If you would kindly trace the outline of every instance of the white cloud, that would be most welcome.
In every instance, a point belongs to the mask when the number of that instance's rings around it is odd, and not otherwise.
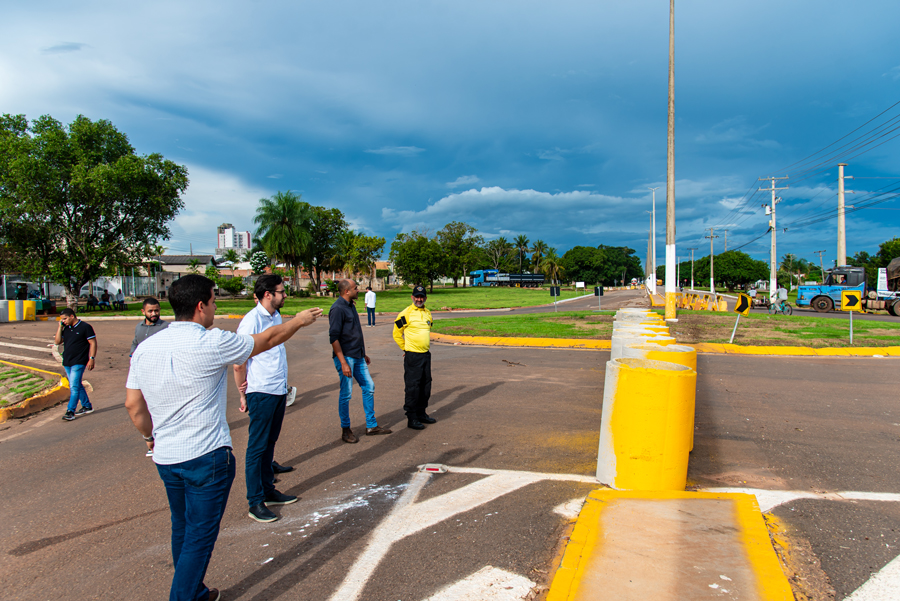
[[[277,174],[272,174],[267,176],[267,178],[272,179],[280,179],[284,176],[281,174],[279,174],[275,173]]]
[[[386,146],[378,149],[368,149],[363,152],[374,154],[406,156],[415,156],[425,151],[425,149],[412,146]]]
[[[79,51],[83,48],[88,47],[88,45],[84,43],[70,42],[65,42],[43,49],[42,52],[49,54],[58,53],[62,53]]]
[[[454,188],[471,185],[475,184],[481,181],[477,176],[473,175],[459,176],[455,181],[451,182],[447,182],[446,185],[449,188]]]

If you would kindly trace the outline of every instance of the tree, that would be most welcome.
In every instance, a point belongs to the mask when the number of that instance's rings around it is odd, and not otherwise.
[[[361,233],[357,233],[354,238],[354,244],[352,256],[352,266],[355,272],[360,273],[366,273],[370,281],[374,278],[374,269],[376,261],[382,254],[386,241],[383,237],[375,236],[368,236]]]
[[[484,248],[484,251],[490,264],[495,270],[499,270],[503,259],[508,257],[513,250],[513,246],[507,241],[505,237],[502,237],[489,241]]]
[[[240,261],[240,256],[234,248],[229,248],[223,253],[222,258],[223,262],[230,264],[232,275],[234,277],[235,268],[235,264]]]
[[[347,273],[350,276],[354,270],[353,262],[356,237],[356,233],[350,230],[346,230],[338,233],[332,247],[332,253],[328,263],[329,267],[334,270]]]
[[[157,154],[138,156],[125,135],[106,120],[92,121],[80,115],[67,127],[49,116],[42,116],[29,124],[25,116],[4,114],[0,121],[0,240],[15,249],[16,267],[26,274],[35,277],[48,276],[66,287],[68,306],[74,307],[82,286],[102,274],[108,267],[130,263],[135,264],[151,253],[157,242],[170,236],[168,224],[184,206],[181,196],[188,186],[187,169]]]
[[[549,249],[548,245],[542,240],[536,240],[531,247],[532,257],[532,265],[538,268],[542,261],[544,255]]]
[[[574,281],[582,281],[586,283],[595,284],[603,282],[604,272],[604,260],[603,253],[598,248],[581,246],[576,246],[566,252],[561,259],[561,265],[570,279]]]
[[[523,261],[525,253],[529,252],[529,241],[528,237],[523,234],[516,237],[514,241],[514,245],[516,250],[518,254],[519,262],[519,273],[522,273]]]
[[[555,249],[549,247],[545,252],[545,253],[538,268],[540,272],[544,274],[551,282],[555,281],[558,283],[564,274],[564,270],[561,264],[561,260],[558,256]]]
[[[451,222],[438,232],[436,236],[444,254],[447,277],[452,278],[454,287],[458,287],[458,280],[461,276],[464,282],[469,268],[474,264],[479,254],[479,248],[484,242],[483,237],[475,235],[475,228],[463,222]]]
[[[310,226],[312,211],[309,204],[302,201],[300,196],[290,191],[284,192],[278,191],[271,199],[267,198],[260,199],[253,222],[258,226],[256,235],[267,255],[277,263],[282,262],[286,264],[293,270],[299,270],[308,246],[312,241]]]
[[[263,251],[256,251],[250,256],[249,261],[253,273],[257,275],[264,273],[266,268],[270,265],[270,260],[267,254]]]
[[[767,278],[770,269],[766,262],[757,260],[740,251],[731,250],[715,255],[714,266],[714,276],[716,281],[724,283],[728,289],[733,289],[738,286],[745,286],[758,280]],[[794,258],[789,258],[789,264],[793,265]]]
[[[439,243],[434,239],[430,239],[423,233],[414,231],[407,234],[399,233],[391,245],[390,257],[400,278],[410,285],[423,285],[428,284],[433,290],[433,281],[442,276],[444,269],[443,254]]]
[[[304,254],[303,263],[307,268],[317,290],[322,282],[322,269],[328,269],[333,255],[335,246],[341,233],[347,230],[348,226],[341,211],[335,208],[329,209],[314,205],[311,209],[310,232],[311,240]]]
[[[642,263],[635,250],[628,247],[619,247],[600,245],[597,249],[601,251],[601,262],[602,266],[600,283],[613,283],[618,280],[628,281],[633,278],[642,279],[644,272]]]
[[[188,268],[188,272],[192,274],[200,274],[200,269],[201,261],[198,259],[191,259]]]

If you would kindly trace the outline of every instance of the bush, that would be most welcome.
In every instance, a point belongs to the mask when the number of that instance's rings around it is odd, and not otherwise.
[[[241,278],[235,277],[233,278],[220,280],[219,287],[233,295],[236,295],[243,291],[245,286]]]

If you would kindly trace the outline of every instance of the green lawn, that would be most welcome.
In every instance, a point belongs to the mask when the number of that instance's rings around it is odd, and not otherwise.
[[[469,336],[489,336],[611,339],[613,312],[568,312],[508,316],[496,315],[454,319],[443,319],[435,322],[433,332]],[[849,346],[849,322],[845,320],[811,317],[754,314],[741,318],[734,344],[751,345],[802,346],[818,348]],[[733,313],[713,313],[698,311],[678,311],[679,322],[671,329],[678,342],[691,343],[710,342],[726,344],[729,340],[737,316]],[[900,318],[895,322],[854,321],[854,346],[900,346]]]
[[[550,303],[554,300],[549,293],[549,289],[507,288],[500,287],[492,288],[473,287],[463,288],[442,288],[436,287],[429,293],[426,306],[434,311],[448,309],[484,309],[535,306]],[[377,312],[399,312],[411,303],[411,287],[377,292]],[[336,299],[331,297],[313,297],[311,298],[289,298],[282,312],[289,315],[313,307],[321,307],[326,314]],[[240,300],[217,300],[217,314],[244,314],[254,307],[254,301],[249,296]],[[91,316],[122,315],[127,316],[140,316],[140,303],[134,302],[128,304],[129,311],[95,311],[83,314],[88,322]],[[565,290],[561,291],[561,300],[583,295],[581,291]],[[360,313],[365,313],[363,302],[364,290],[360,290],[357,306]],[[164,316],[173,314],[169,304],[163,300],[161,309]]]

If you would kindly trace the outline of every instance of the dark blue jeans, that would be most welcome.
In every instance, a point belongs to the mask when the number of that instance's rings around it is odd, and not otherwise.
[[[209,589],[203,582],[217,537],[232,483],[235,477],[235,462],[230,447],[222,447],[189,461],[170,465],[157,465],[158,472],[165,485],[170,507],[172,527],[171,544],[175,570],[169,600],[174,601],[196,601],[207,598]]]
[[[368,325],[370,326],[374,326],[375,324],[375,308],[366,307],[367,313]]]
[[[64,366],[70,389],[70,397],[66,411],[75,411],[80,400],[82,408],[91,408],[91,404],[86,391],[83,386],[82,381],[83,373],[87,365],[74,365],[70,366]]]
[[[275,490],[272,463],[274,456],[274,448],[280,434],[285,412],[286,395],[274,395],[258,392],[247,393],[247,403],[250,420],[248,444],[245,461],[245,473],[248,504],[252,507],[264,501],[266,496]]]

